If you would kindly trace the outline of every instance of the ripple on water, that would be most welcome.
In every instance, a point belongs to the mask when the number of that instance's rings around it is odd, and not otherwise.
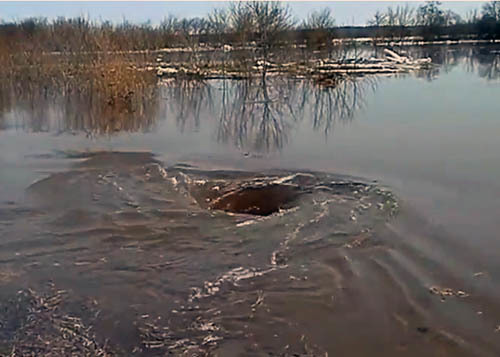
[[[26,264],[37,263],[38,274],[30,279],[50,276],[70,289],[106,301],[112,296],[121,296],[118,300],[102,305],[103,310],[129,312],[131,305],[140,305],[141,315],[158,313],[167,299],[176,312],[165,315],[161,322],[138,320],[137,326],[128,326],[130,334],[139,333],[143,342],[140,349],[168,352],[190,349],[212,349],[231,336],[231,331],[224,328],[224,320],[240,305],[240,312],[262,305],[248,299],[255,291],[254,284],[283,284],[285,290],[298,283],[288,277],[304,275],[301,266],[315,251],[335,248],[362,249],[371,247],[372,231],[396,213],[397,204],[390,192],[368,183],[346,177],[312,172],[302,173],[283,171],[261,173],[221,171],[202,171],[192,167],[180,166],[165,168],[150,155],[142,153],[99,153],[88,157],[86,161],[78,162],[73,170],[52,175],[32,185],[28,191],[32,208],[45,213],[15,239],[22,241],[35,231],[47,232],[41,239],[49,243],[40,247],[25,245],[16,246]],[[0,211],[14,222],[18,219],[7,211]],[[183,318],[173,318],[177,314]]]

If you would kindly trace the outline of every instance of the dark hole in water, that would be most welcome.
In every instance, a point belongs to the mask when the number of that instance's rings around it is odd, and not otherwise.
[[[227,193],[212,202],[209,208],[236,213],[242,213],[265,216],[275,213],[284,208],[289,208],[292,202],[297,198],[300,193],[298,187],[290,185],[276,184],[272,184],[260,187],[248,187],[235,190]]]

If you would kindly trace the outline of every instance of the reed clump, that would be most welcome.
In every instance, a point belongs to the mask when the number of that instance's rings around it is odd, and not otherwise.
[[[122,131],[149,130],[156,119],[155,113],[157,109],[157,78],[153,71],[138,70],[144,67],[144,56],[114,53],[87,53],[83,52],[47,53],[38,48],[28,48],[18,44],[16,49],[10,44],[0,43],[0,49],[10,45],[11,52],[0,51],[0,116],[3,120],[8,112],[15,113],[14,124],[0,123],[0,127],[11,125],[26,127],[36,131],[54,130],[71,132],[82,131],[91,136],[98,134],[111,134]],[[58,112],[53,111],[57,106]]]
[[[156,78],[153,72],[136,70],[140,66],[131,59],[124,56],[98,56],[94,58],[83,58],[79,55],[69,54],[58,56],[39,53],[25,53],[24,56],[18,56],[14,58],[2,59],[0,77],[3,83],[13,83],[17,87],[24,89],[36,87],[65,94],[73,93],[86,94],[93,93],[111,105],[130,100],[132,96],[151,89],[156,83]]]
[[[4,112],[14,97],[34,95],[40,91],[47,95],[53,94],[66,95],[79,95],[91,97],[92,101],[127,112],[136,112],[137,98],[149,97],[156,84],[154,71],[136,70],[145,67],[146,55],[123,51],[119,35],[125,29],[113,29],[110,25],[104,24],[97,26],[82,18],[75,19],[58,19],[49,24],[46,20],[29,19],[20,23],[0,25],[0,103]]]
[[[16,48],[11,44],[0,41],[0,113],[6,113],[19,106],[25,108],[25,112],[37,111],[37,120],[43,121],[54,115],[50,110],[50,103],[59,100],[56,98],[67,98],[63,106],[68,127],[67,130],[84,130],[90,135],[116,132],[130,129],[150,128],[151,118],[145,117],[153,114],[156,103],[157,81],[154,71],[137,70],[144,67],[144,56],[123,54],[71,52],[57,54],[44,52],[39,48],[23,48],[19,44]],[[37,127],[47,127],[42,122]],[[21,118],[20,122],[25,124],[25,118]],[[11,51],[4,51],[6,47]],[[86,113],[85,117],[80,113]]]

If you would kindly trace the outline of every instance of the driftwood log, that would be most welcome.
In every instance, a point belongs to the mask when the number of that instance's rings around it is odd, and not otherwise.
[[[182,77],[206,79],[239,79],[260,76],[264,72],[271,75],[286,75],[303,78],[310,77],[320,79],[352,75],[388,74],[403,73],[428,69],[433,65],[430,58],[413,59],[409,56],[401,55],[390,49],[384,49],[385,58],[355,58],[338,60],[324,59],[310,61],[306,63],[293,62],[285,63],[274,63],[260,59],[251,65],[246,67],[246,72],[236,68],[230,64],[226,64],[224,69],[220,63],[213,63],[202,68],[188,64],[170,63],[166,62],[161,58],[157,59],[156,69],[158,77],[167,78],[175,78]]]

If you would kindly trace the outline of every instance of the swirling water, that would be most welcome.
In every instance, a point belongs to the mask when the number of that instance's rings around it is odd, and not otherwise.
[[[0,117],[0,283],[4,303],[21,288],[43,289],[48,280],[69,292],[69,300],[88,296],[100,309],[93,321],[96,338],[107,343],[117,354],[160,355],[169,354],[254,355],[478,355],[493,356],[499,353],[500,290],[495,282],[498,272],[498,227],[499,121],[498,53],[452,48],[430,53],[443,63],[432,73],[396,78],[367,78],[347,81],[332,89],[318,88],[306,82],[273,78],[251,83],[230,81],[167,83],[137,112],[114,117],[79,100],[33,95],[8,102]]]

